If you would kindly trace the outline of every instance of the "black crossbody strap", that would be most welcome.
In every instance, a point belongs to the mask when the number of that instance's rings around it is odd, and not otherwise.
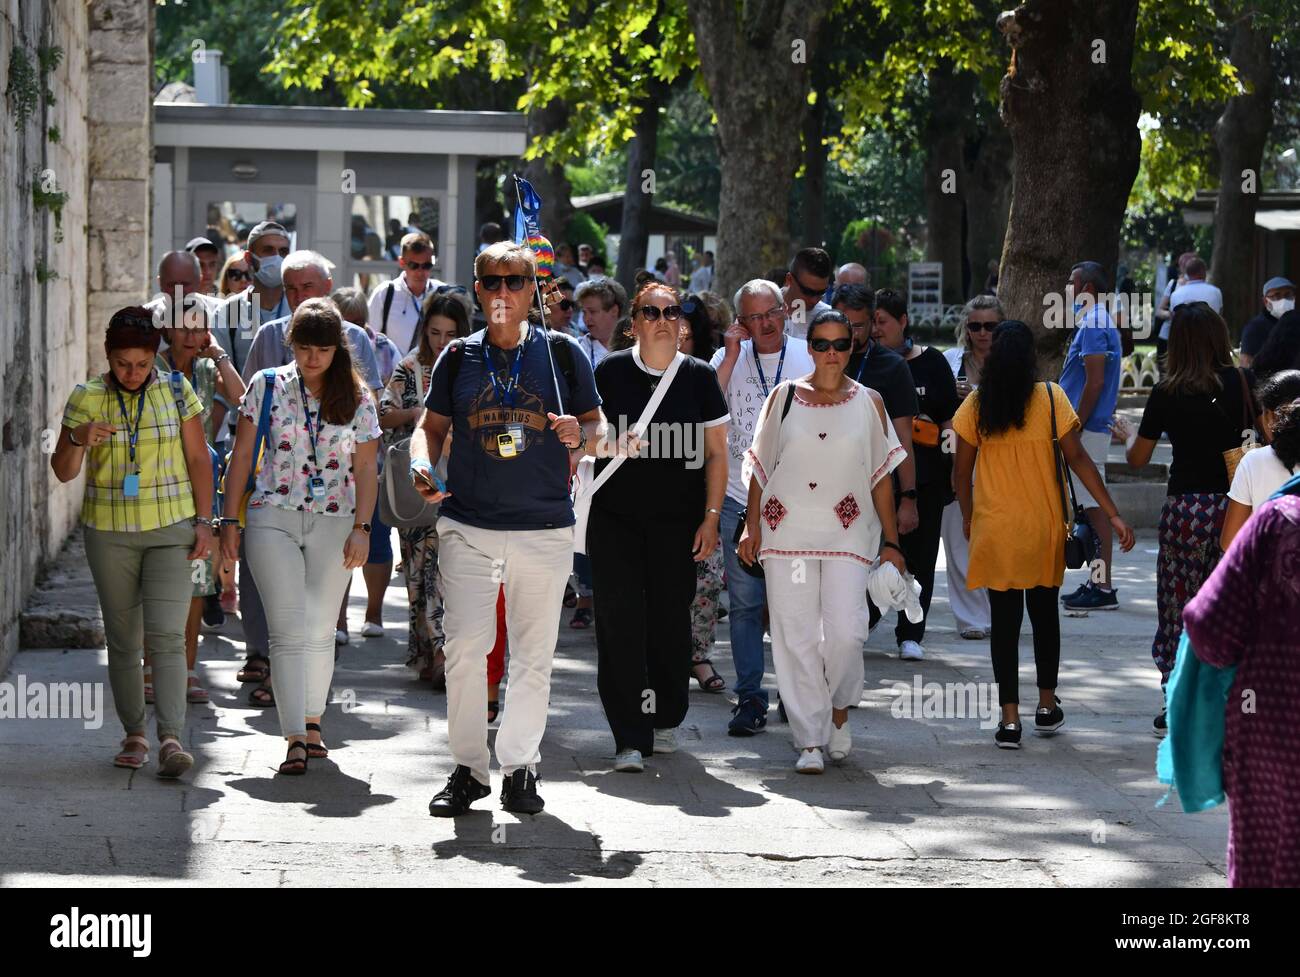
[[[1053,392],[1050,381],[1043,381],[1048,396],[1051,415],[1052,443],[1055,470],[1064,521],[1068,531],[1071,524],[1074,510],[1067,505],[1066,496],[1067,485],[1070,498],[1069,502],[1076,510],[1078,505],[1072,482],[1068,476],[1068,470],[1059,441]]]

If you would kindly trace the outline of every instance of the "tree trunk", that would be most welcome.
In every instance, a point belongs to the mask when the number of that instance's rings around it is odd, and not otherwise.
[[[741,5],[732,0],[689,0],[688,7],[702,72],[716,116],[721,167],[721,181],[715,291],[728,296],[746,280],[762,276],[771,268],[787,264],[790,258],[789,199],[801,153],[798,135],[808,108],[807,96],[817,39],[832,0],[769,0]]]
[[[964,202],[966,192],[965,165],[965,140],[973,109],[974,76],[968,72],[956,72],[946,63],[927,75],[929,113],[923,136],[927,151],[924,185],[926,209],[926,261],[942,263],[943,269],[943,300],[946,305],[963,302]]]
[[[797,236],[804,247],[825,247],[826,147],[822,144],[827,114],[827,99],[825,94],[819,91],[816,103],[808,111],[803,124],[803,232]]]
[[[623,202],[617,264],[617,279],[632,297],[636,271],[646,267],[650,218],[654,192],[645,190],[648,170],[652,175],[656,164],[660,108],[667,94],[667,87],[657,82],[650,82],[649,97],[642,101],[635,127],[636,136],[628,143],[628,164]]]
[[[1270,33],[1256,27],[1253,14],[1245,14],[1234,25],[1229,56],[1248,92],[1231,98],[1213,128],[1219,164],[1219,187],[1215,210],[1212,264],[1209,279],[1223,291],[1223,315],[1234,336],[1255,312],[1261,282],[1255,280],[1254,257],[1255,225],[1263,155],[1273,124],[1273,80]]]
[[[1038,334],[1040,354],[1050,360],[1044,367],[1051,373],[1066,344],[1072,314],[1059,315],[1069,269],[1076,262],[1092,259],[1113,270],[1117,259],[1119,235],[1129,192],[1139,166],[1140,141],[1137,126],[1141,102],[1131,82],[1137,0],[1030,0],[999,17],[999,27],[1011,43],[1014,55],[1001,84],[1001,116],[1010,134],[1014,150],[1012,199],[1003,251],[998,292],[1008,317],[1025,321]]]
[[[562,242],[565,229],[573,214],[570,185],[562,165],[556,165],[544,158],[529,160],[524,167],[524,175],[542,199],[540,218],[541,231],[555,246]],[[563,103],[555,99],[545,106],[528,112],[526,119],[527,134],[530,142],[538,135],[562,130],[568,123],[570,109]],[[514,187],[508,185],[506,190],[510,219],[513,223],[516,205]],[[512,224],[505,232],[510,236]]]
[[[968,138],[966,145],[966,187],[965,200],[967,220],[966,255],[971,275],[967,290],[969,296],[981,291],[989,273],[989,263],[999,261],[1006,233],[1011,197],[1012,171],[1012,148],[1010,136],[999,119],[993,118],[984,130]]]

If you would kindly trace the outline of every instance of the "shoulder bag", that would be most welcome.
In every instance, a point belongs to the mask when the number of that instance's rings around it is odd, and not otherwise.
[[[1054,396],[1050,382],[1044,381],[1051,412],[1052,446],[1055,472],[1065,528],[1065,540],[1064,544],[1065,566],[1070,569],[1078,569],[1088,565],[1097,555],[1099,543],[1082,508],[1078,503],[1065,459],[1060,446],[1057,427]],[[1067,486],[1069,494],[1069,506],[1066,500]]]

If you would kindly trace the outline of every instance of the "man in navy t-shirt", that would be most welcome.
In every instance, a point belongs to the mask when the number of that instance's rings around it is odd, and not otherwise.
[[[572,566],[574,516],[569,496],[569,451],[606,433],[591,366],[571,337],[532,326],[526,321],[535,292],[534,252],[512,242],[498,242],[477,255],[475,293],[487,313],[488,327],[448,346],[435,364],[423,416],[411,440],[411,472],[416,486],[429,501],[442,503],[438,525],[440,571],[444,585],[449,744],[457,765],[446,786],[429,804],[434,816],[463,815],[472,801],[489,794],[486,661],[495,641],[498,588],[504,586],[510,645],[509,701],[496,738],[496,753],[505,779],[500,800],[507,811],[535,814],[544,808],[535,786],[540,743],[546,725],[550,678],[565,584]],[[446,486],[439,484],[433,471],[449,430],[453,438]]]

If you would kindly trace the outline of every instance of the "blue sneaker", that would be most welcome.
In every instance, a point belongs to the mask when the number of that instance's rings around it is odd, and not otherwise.
[[[733,710],[733,717],[728,726],[728,734],[732,736],[752,736],[764,730],[767,723],[767,708],[761,699],[756,696],[751,696],[738,703]]]
[[[1080,598],[1091,586],[1090,582],[1086,581],[1077,587],[1073,592],[1066,594],[1062,594],[1059,599],[1061,603],[1066,603]]]
[[[1117,590],[1113,589],[1107,593],[1096,586],[1088,586],[1082,594],[1065,601],[1064,608],[1068,611],[1109,611],[1118,609]]]

